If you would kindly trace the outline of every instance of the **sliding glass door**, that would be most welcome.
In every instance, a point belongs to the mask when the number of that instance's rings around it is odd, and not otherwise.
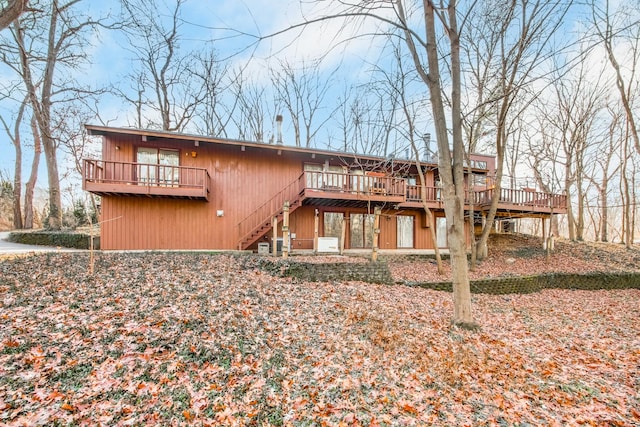
[[[172,186],[179,184],[179,152],[176,150],[160,149],[145,147],[138,147],[136,159],[137,164],[137,174],[138,182],[142,185],[149,185]]]
[[[372,214],[350,214],[350,248],[372,248],[373,244],[373,229],[375,216]]]

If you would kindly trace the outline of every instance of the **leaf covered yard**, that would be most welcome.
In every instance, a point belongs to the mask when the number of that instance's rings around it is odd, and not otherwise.
[[[50,254],[0,261],[0,425],[198,425],[279,426],[530,425],[640,425],[640,290],[592,291],[548,290],[537,294],[496,296],[473,295],[475,316],[483,329],[473,333],[448,326],[453,304],[449,293],[404,286],[374,285],[360,282],[310,283],[269,276],[241,257],[203,254],[99,254],[94,276],[87,275],[89,260],[87,254]]]

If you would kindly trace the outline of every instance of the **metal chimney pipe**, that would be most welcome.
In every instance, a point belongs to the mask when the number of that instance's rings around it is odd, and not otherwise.
[[[430,133],[426,133],[424,134],[423,135],[423,139],[425,147],[424,158],[425,161],[429,162],[431,161],[432,153],[430,147],[430,140],[431,136]]]
[[[277,131],[277,144],[283,144],[282,135],[282,126],[283,116],[281,115],[277,115],[276,117]]]

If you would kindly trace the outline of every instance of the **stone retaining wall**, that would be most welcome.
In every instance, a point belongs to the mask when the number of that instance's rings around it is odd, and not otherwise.
[[[266,258],[262,258],[259,263],[261,268],[268,271],[273,274],[282,277],[291,277],[306,281],[362,281],[370,283],[393,284],[393,279],[386,263],[384,262],[369,262],[371,261],[357,262],[319,263],[308,263],[285,260],[270,260]]]
[[[531,276],[498,278],[477,280],[470,281],[471,293],[486,294],[523,294],[537,292],[546,289],[577,289],[581,290],[618,289],[627,289],[631,288],[640,289],[640,273],[587,273],[583,274],[554,273]],[[452,292],[452,282],[441,282],[439,283],[406,283],[407,285]]]
[[[640,273],[597,273],[577,274],[553,273],[528,276],[519,276],[474,280],[470,284],[472,293],[493,294],[510,294],[514,293],[523,294],[537,292],[546,289],[583,289],[583,290],[640,288]],[[311,263],[280,259],[258,258],[258,267],[280,277],[291,277],[306,281],[362,281],[370,283],[393,284],[394,282],[386,262],[373,262],[369,261],[336,263]],[[452,288],[451,282],[397,282],[405,285],[450,292]]]

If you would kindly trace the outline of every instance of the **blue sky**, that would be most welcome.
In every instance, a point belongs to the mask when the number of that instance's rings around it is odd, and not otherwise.
[[[188,0],[183,7],[181,32],[184,48],[195,49],[213,46],[221,58],[227,58],[231,67],[246,67],[255,78],[268,80],[266,64],[271,61],[285,59],[290,62],[316,57],[328,51],[330,44],[337,41],[327,35],[337,33],[341,22],[325,22],[302,32],[296,31],[258,42],[256,37],[271,34],[301,21],[303,13],[308,16],[314,12],[315,5],[309,4],[301,6],[299,0],[280,0],[276,2],[265,0],[224,1]],[[127,48],[127,41],[123,35],[113,31],[103,30],[93,36],[91,43],[86,46],[91,62],[78,72],[78,80],[93,87],[100,87],[109,84],[121,85],[125,83],[125,75],[130,71],[132,54]],[[342,73],[351,77],[359,73],[358,67],[375,60],[375,53],[367,42],[361,40],[331,51],[330,57],[322,63],[328,68],[343,64]],[[111,96],[103,96],[100,105],[100,116],[114,126],[124,126],[128,125],[126,106],[119,100]],[[120,11],[119,0],[85,0],[79,5],[96,17],[110,12],[115,17]],[[0,132],[0,170],[12,176],[13,172],[14,150],[6,134]],[[0,100],[0,114],[10,122],[17,105],[12,100]],[[25,146],[23,166],[26,177],[30,161],[29,148]],[[39,179],[40,186],[46,186],[46,172],[42,158]],[[11,72],[0,65],[0,78],[7,80]],[[162,17],[172,12],[168,9],[156,11]],[[65,171],[65,159],[60,155],[61,171]],[[25,130],[22,136],[29,145],[29,132]],[[290,132],[290,122],[285,121],[285,132]]]
[[[339,71],[332,77],[332,92],[329,96],[335,100],[344,93],[343,87],[350,83],[363,83],[370,79],[369,72],[373,64],[383,64],[387,60],[381,53],[382,38],[361,37],[351,38],[354,34],[369,34],[375,31],[377,23],[371,19],[359,27],[351,25],[344,29],[342,21],[332,20],[313,25],[303,31],[294,30],[258,43],[255,37],[275,33],[301,21],[303,16],[309,18],[326,12],[326,1],[274,0],[189,0],[184,4],[182,29],[184,46],[190,49],[198,49],[213,45],[221,58],[228,58],[231,67],[245,67],[254,78],[268,82],[267,66],[270,62],[285,59],[291,63],[324,55],[322,65],[327,72],[337,67]],[[127,48],[126,38],[115,32],[103,30],[93,39],[88,51],[93,63],[79,72],[79,80],[94,86],[125,83],[125,76],[130,69],[132,54]],[[127,116],[131,114],[131,109],[113,97],[104,97],[100,104],[100,116],[114,126],[124,126],[128,124]],[[110,11],[115,15],[120,12],[119,0],[84,0],[81,4],[97,16]],[[0,135],[0,170],[13,173],[13,148],[3,131]],[[6,100],[0,100],[0,114],[10,119],[14,104]],[[291,126],[284,111],[285,117],[285,143],[292,143]],[[39,181],[41,186],[46,186],[46,175],[43,158]],[[570,15],[566,24],[568,31],[574,29],[576,15]],[[319,134],[317,145],[329,139],[327,132]],[[425,87],[416,89],[414,96],[425,96]],[[167,16],[169,9],[153,11],[161,16]],[[429,131],[427,110],[424,121],[425,131]],[[28,170],[29,159],[26,155],[23,169]],[[4,78],[7,70],[0,67],[0,78]]]
[[[264,0],[224,1],[188,0],[183,7],[181,31],[184,49],[197,50],[213,47],[231,69],[243,68],[256,81],[270,86],[268,66],[283,60],[293,64],[323,56],[321,70],[328,74],[338,67],[338,72],[333,76],[331,97],[335,99],[343,95],[345,85],[368,79],[367,74],[372,64],[380,61],[380,40],[368,38],[351,38],[357,31],[366,32],[373,30],[375,23],[371,22],[361,27],[345,30],[341,21],[327,21],[313,25],[303,30],[295,30],[259,41],[257,37],[273,34],[302,21],[304,16],[308,18],[322,12],[318,5],[325,7],[323,2],[301,2],[297,0],[283,0],[276,2]],[[126,84],[125,74],[130,70],[132,54],[126,47],[127,42],[124,35],[104,30],[94,41],[92,50],[93,64],[85,74],[85,82],[97,86],[108,83]],[[127,125],[127,119],[123,113],[123,105],[113,98],[105,97],[101,107],[102,120],[111,120],[111,125]],[[284,128],[285,134],[292,131],[286,111],[281,111],[285,118]],[[102,4],[103,9],[111,3],[114,11],[118,10],[117,2],[112,1]],[[167,9],[158,11],[160,16],[167,16],[171,11]]]

